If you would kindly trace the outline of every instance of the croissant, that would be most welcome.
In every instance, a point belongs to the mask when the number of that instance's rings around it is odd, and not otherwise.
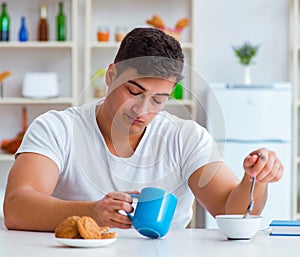
[[[1,144],[1,148],[7,152],[11,154],[13,154],[17,151],[20,146],[24,136],[27,128],[27,111],[25,107],[23,107],[22,112],[22,129],[14,138],[10,139],[6,139],[2,140]]]
[[[156,15],[153,15],[152,19],[146,21],[147,23],[148,24],[156,28],[164,29],[165,28],[165,24],[163,20],[160,16]]]
[[[8,71],[3,71],[5,72],[0,73],[0,82],[1,84],[4,80],[6,78],[12,74]]]
[[[188,26],[189,22],[190,21],[186,18],[181,18],[183,19],[178,20],[175,26],[175,28],[181,30],[186,27]]]

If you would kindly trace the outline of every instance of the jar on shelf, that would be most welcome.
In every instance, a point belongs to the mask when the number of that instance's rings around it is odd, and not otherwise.
[[[97,32],[97,38],[98,42],[108,42],[109,40],[110,33],[108,27],[100,27]]]
[[[93,98],[101,98],[105,96],[107,88],[105,80],[106,69],[102,68],[100,68],[92,75],[91,80],[91,85],[93,86],[94,90]]]
[[[121,42],[126,35],[128,30],[126,29],[128,28],[118,27],[116,28],[115,37],[115,41],[117,42]]]

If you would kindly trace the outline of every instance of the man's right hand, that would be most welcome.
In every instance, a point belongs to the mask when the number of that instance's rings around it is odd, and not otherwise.
[[[119,212],[122,211],[130,213],[134,210],[132,204],[132,198],[129,194],[138,194],[140,191],[132,191],[130,192],[111,192],[105,195],[105,197],[95,203],[94,211],[93,216],[99,225],[100,226],[107,226],[125,229],[131,228],[132,222],[129,217]]]

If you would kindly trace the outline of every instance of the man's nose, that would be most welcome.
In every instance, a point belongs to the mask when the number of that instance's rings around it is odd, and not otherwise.
[[[143,96],[138,96],[134,101],[132,108],[132,109],[138,117],[139,116],[147,113],[149,108],[149,99],[147,97]]]

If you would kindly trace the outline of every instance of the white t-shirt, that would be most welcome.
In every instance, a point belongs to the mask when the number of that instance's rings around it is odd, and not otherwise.
[[[29,127],[17,154],[24,152],[32,152],[44,155],[53,160],[59,168],[60,176],[53,194],[54,197],[67,200],[101,200],[108,192],[140,190],[145,187],[150,186],[159,187],[175,194],[179,198],[172,224],[172,228],[185,228],[192,216],[192,206],[194,197],[188,186],[187,181],[191,174],[206,163],[220,160],[214,141],[207,131],[194,121],[181,119],[164,111],[160,112],[147,127],[145,132],[134,154],[128,158],[121,158],[111,154],[97,125],[96,118],[96,108],[102,101],[82,105],[81,107],[69,108],[63,111],[50,111],[36,118]]]

